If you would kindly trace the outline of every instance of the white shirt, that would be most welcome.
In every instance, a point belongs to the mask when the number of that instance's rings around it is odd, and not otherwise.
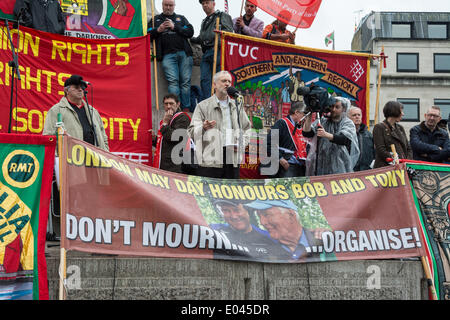
[[[222,128],[221,127],[222,132],[222,136],[223,146],[232,145],[232,127],[231,112],[229,104],[229,99],[228,96],[226,100],[218,100],[219,104],[221,108],[223,117]]]

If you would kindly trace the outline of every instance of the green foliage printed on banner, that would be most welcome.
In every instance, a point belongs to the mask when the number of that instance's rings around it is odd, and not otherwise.
[[[298,209],[297,211],[303,226],[308,229],[324,228],[332,230],[323,213],[319,203],[316,198],[312,198],[296,199],[291,189],[292,183],[299,183],[299,179],[303,179],[305,183],[308,178],[297,178],[295,179],[281,179],[259,180],[230,180],[220,181],[224,185],[243,185],[256,186],[267,185],[276,186],[283,185],[289,196],[289,199],[296,205]],[[209,225],[214,224],[220,224],[225,222],[221,215],[218,213],[213,204],[214,198],[211,196],[207,197],[199,196],[195,196],[198,205],[205,219]],[[208,184],[213,181],[207,178],[194,176],[190,176],[188,181],[204,184],[207,195],[210,194]],[[251,223],[262,229],[264,229],[259,220],[254,212],[249,212]],[[229,200],[232,201],[240,201],[238,200]]]

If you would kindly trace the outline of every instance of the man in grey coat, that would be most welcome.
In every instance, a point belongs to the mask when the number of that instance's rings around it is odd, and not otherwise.
[[[215,74],[213,83],[215,90],[215,94],[211,97],[202,101],[197,105],[193,114],[191,122],[188,128],[188,132],[195,144],[196,154],[199,166],[197,170],[197,175],[215,178],[239,179],[239,169],[245,147],[248,143],[251,129],[251,124],[244,110],[238,109],[234,100],[230,99],[226,90],[231,86],[232,79],[231,74],[227,71],[221,71]]]
[[[64,88],[64,97],[48,111],[45,119],[44,126],[43,135],[54,135],[57,130],[58,114],[61,114],[61,120],[67,133],[74,138],[85,141],[109,152],[108,140],[101,117],[98,111],[84,101],[84,92],[86,85],[81,76],[77,75],[73,75],[65,81]]]

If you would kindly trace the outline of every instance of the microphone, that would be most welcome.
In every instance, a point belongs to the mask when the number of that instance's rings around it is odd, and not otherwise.
[[[227,94],[231,97],[235,99],[239,97],[242,97],[242,95],[239,90],[234,87],[231,86],[227,88]]]
[[[91,85],[91,83],[87,81],[81,80],[81,82],[80,80],[81,84],[85,85],[87,87],[89,85]]]

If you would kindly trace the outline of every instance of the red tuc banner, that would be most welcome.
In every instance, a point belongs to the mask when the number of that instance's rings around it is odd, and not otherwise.
[[[93,40],[61,36],[22,27],[19,32],[15,29],[11,30],[14,46],[18,48],[20,79],[15,78],[14,87],[13,108],[10,114],[11,80],[11,69],[7,63],[12,60],[11,47],[8,40],[6,27],[2,25],[2,35],[0,45],[0,132],[8,133],[10,115],[12,114],[11,133],[42,134],[44,121],[47,111],[62,98],[64,81],[73,74],[81,75],[85,81],[89,81],[87,99],[101,114],[109,141],[110,151],[133,160],[148,164],[150,160],[151,140],[147,130],[151,127],[151,99],[149,37],[105,40]]]
[[[63,185],[62,244],[65,249],[99,253],[162,257],[221,259],[282,263],[366,259],[384,259],[420,256],[424,254],[416,210],[405,165],[390,167],[350,174],[282,179],[238,180],[224,180],[176,174],[140,164],[121,158],[73,138],[65,137],[62,178]]]
[[[362,109],[363,122],[367,124],[369,111],[369,87],[370,55],[364,54],[322,50],[302,47],[230,33],[222,32],[222,69],[230,71],[234,79],[234,85],[250,96],[254,104],[250,108],[253,116],[259,116],[265,119],[265,125],[271,126],[276,118],[280,117],[283,104],[295,101],[303,101],[303,97],[297,94],[295,88],[302,86],[309,86],[313,83],[328,90],[329,94],[334,94],[348,98],[356,105]]]

